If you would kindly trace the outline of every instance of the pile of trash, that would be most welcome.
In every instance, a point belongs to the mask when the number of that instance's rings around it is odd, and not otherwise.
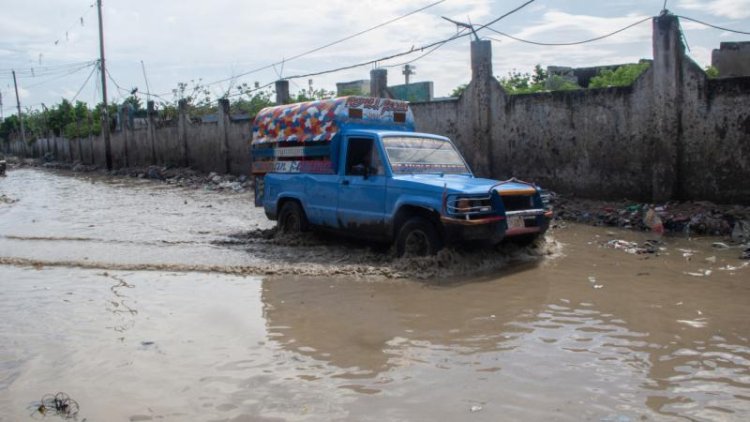
[[[169,184],[177,186],[197,189],[201,188],[208,191],[223,191],[241,193],[251,189],[253,187],[252,180],[244,175],[237,176],[229,174],[219,174],[213,171],[207,175],[199,172],[190,168],[176,167],[149,166],[145,168],[126,168],[115,170],[109,174],[120,176],[126,176],[144,179],[159,180]]]
[[[706,201],[670,202],[663,204],[647,204],[622,201],[616,202],[567,198],[557,195],[551,195],[551,201],[557,218],[562,220],[595,225],[617,227],[644,231],[724,236],[731,236],[732,240],[739,243],[750,242],[750,207],[737,205],[719,205]]]
[[[607,242],[605,246],[610,248],[622,250],[627,253],[640,255],[643,254],[656,254],[667,249],[663,246],[659,246],[661,242],[654,240],[647,240],[641,243],[617,239],[614,239]]]
[[[221,175],[215,172],[212,172],[206,175],[189,168],[174,168],[151,166],[142,170],[129,171],[130,176],[142,178],[161,180],[166,183],[181,187],[196,188],[201,188],[208,191],[224,191],[242,193],[253,188],[252,180],[245,175],[236,176],[231,174],[225,174]]]
[[[190,168],[165,166],[132,167],[117,169],[107,173],[97,165],[88,165],[77,161],[70,163],[55,161],[46,156],[40,160],[28,159],[17,159],[9,162],[10,168],[15,168],[40,166],[44,168],[66,170],[83,173],[100,171],[112,176],[124,176],[145,179],[158,180],[172,185],[210,191],[219,191],[241,193],[252,190],[254,186],[252,180],[245,175],[236,176],[229,174],[219,174],[213,171],[207,175]]]

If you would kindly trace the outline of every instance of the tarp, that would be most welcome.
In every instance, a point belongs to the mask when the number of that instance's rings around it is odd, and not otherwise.
[[[413,131],[414,123],[413,115],[406,101],[367,97],[357,97],[353,96],[264,108],[257,116],[253,126],[252,145],[282,142],[311,142],[330,141],[338,134],[343,126],[351,124],[380,129],[402,130]]]

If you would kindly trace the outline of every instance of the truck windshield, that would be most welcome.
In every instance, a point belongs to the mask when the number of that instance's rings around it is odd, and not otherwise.
[[[464,174],[470,173],[463,160],[450,142],[438,139],[415,137],[403,137],[394,136],[383,138],[384,147],[394,174],[427,173],[441,173]]]

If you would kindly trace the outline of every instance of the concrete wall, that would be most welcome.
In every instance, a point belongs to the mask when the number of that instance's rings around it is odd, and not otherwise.
[[[716,67],[719,72],[719,77],[727,77],[750,76],[750,42],[722,42],[719,49],[712,50],[712,66]]]
[[[192,123],[186,115],[184,108],[179,124],[161,125],[153,118],[149,119],[149,127],[135,129],[125,128],[110,134],[113,168],[132,167],[143,167],[151,165],[168,166],[189,166],[201,171],[250,175],[251,162],[249,144],[252,120],[230,121],[228,114],[219,113],[220,119],[219,123]],[[5,153],[28,157],[41,157],[50,152],[56,161],[78,162],[106,167],[104,141],[102,136],[78,139],[68,139],[59,137],[38,139],[28,144],[18,140],[0,144]]]
[[[704,73],[685,53],[676,16],[664,15],[653,19],[653,43],[654,59],[651,67],[630,87],[565,91],[508,96],[492,75],[490,43],[486,41],[474,42],[472,46],[472,81],[460,98],[454,100],[412,104],[418,130],[442,134],[453,139],[477,175],[502,179],[513,177],[531,181],[558,192],[596,198],[623,198],[659,202],[675,199],[701,199],[724,203],[750,203],[750,78],[709,80]]]

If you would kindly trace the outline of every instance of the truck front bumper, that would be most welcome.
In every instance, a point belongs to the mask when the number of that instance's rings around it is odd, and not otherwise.
[[[548,229],[553,211],[538,209],[514,211],[507,212],[505,216],[491,216],[483,218],[469,220],[444,216],[440,218],[445,231],[445,238],[448,243],[454,242],[477,241],[488,241],[492,243],[498,243],[506,237],[525,235],[532,235],[536,233],[544,233]]]
[[[468,220],[443,216],[440,217],[445,231],[445,238],[448,243],[457,243],[471,241],[488,241],[494,244],[499,242],[504,238],[506,225],[504,216],[493,216],[480,219]]]

